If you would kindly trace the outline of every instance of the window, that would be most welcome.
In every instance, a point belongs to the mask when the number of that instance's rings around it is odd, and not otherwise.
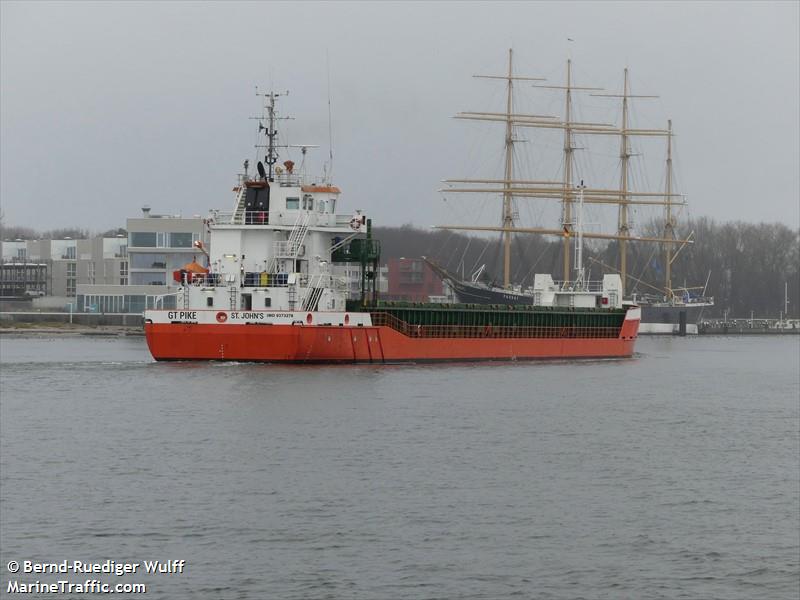
[[[65,248],[64,255],[61,257],[70,260],[75,260],[76,258],[76,247],[74,246],[69,246]]]
[[[105,296],[92,296],[97,312],[106,313],[115,313],[124,312],[124,297],[116,295],[109,295]]]
[[[166,285],[166,277],[164,273],[152,272],[141,272],[133,271],[129,277],[129,285]]]
[[[213,297],[207,297],[206,302],[207,300],[207,307],[213,307],[214,301]]]
[[[328,202],[330,207],[330,211],[328,211],[332,214],[335,213],[335,207],[336,201],[334,198],[330,198]]]
[[[295,197],[287,197],[286,200],[286,209],[298,209],[299,207],[299,198]]]
[[[27,250],[26,248],[18,248],[17,251],[17,258],[21,259],[25,259],[26,258]]]
[[[69,262],[71,263],[67,263],[67,278],[72,277],[72,278],[76,277],[77,269],[77,263],[73,262]]]
[[[127,308],[127,312],[133,313],[142,312],[145,310],[145,296],[139,295],[125,295],[124,298],[124,304]]]
[[[269,297],[265,297],[264,300],[264,304],[266,308],[272,307],[271,306],[271,298]]]
[[[167,245],[167,234],[164,232],[156,232],[156,246],[160,248],[166,247]]]
[[[120,268],[119,272],[120,278],[120,285],[128,285],[128,261],[120,261]]]
[[[310,194],[305,194],[303,197],[303,209],[309,210],[313,210],[313,206],[314,202],[313,196]]]
[[[138,269],[162,269],[166,268],[167,258],[166,254],[136,253],[130,256],[131,264],[131,268]]]
[[[191,248],[193,240],[193,233],[178,233],[174,232],[169,234],[170,247],[177,248]]]
[[[129,246],[136,247],[156,247],[156,232],[131,232],[129,238]]]
[[[95,284],[96,268],[94,261],[87,264],[87,272],[88,282],[91,284]]]

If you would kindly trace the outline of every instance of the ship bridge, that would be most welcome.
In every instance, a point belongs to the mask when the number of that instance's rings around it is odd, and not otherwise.
[[[380,252],[378,242],[370,239],[368,219],[358,211],[353,214],[336,214],[342,190],[328,182],[306,183],[292,173],[281,173],[272,180],[243,179],[234,189],[235,199],[233,211],[212,211],[210,222],[209,274],[193,277],[190,285],[185,286],[186,306],[224,307],[230,310],[249,310],[269,308],[292,310],[344,310],[349,283],[334,277],[333,262],[353,262],[362,264],[362,290],[372,284]]]

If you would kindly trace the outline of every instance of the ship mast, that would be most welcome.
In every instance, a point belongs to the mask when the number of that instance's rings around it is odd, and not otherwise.
[[[252,117],[259,121],[259,132],[264,131],[267,139],[267,143],[266,147],[267,151],[263,161],[267,164],[267,173],[268,181],[274,181],[274,166],[278,159],[278,154],[276,140],[278,132],[275,128],[275,122],[278,120],[290,120],[292,117],[277,117],[275,107],[276,98],[288,95],[289,92],[279,93],[272,91],[268,93],[259,93],[256,89],[256,95],[266,97],[265,108],[267,112],[266,119],[267,123],[266,127],[262,122],[264,117]],[[264,145],[257,144],[256,148],[264,148]]]
[[[533,85],[537,88],[565,90],[565,112],[563,122],[559,124],[564,131],[564,163],[561,200],[562,204],[563,252],[563,279],[566,284],[570,279],[570,237],[573,233],[572,210],[574,191],[572,184],[572,176],[575,146],[573,146],[573,133],[577,128],[579,132],[585,129],[591,129],[585,133],[597,132],[595,128],[603,129],[611,126],[602,124],[576,123],[571,120],[572,110],[572,91],[602,91],[604,88],[592,87],[580,87],[572,85],[571,70],[571,59],[567,59],[566,68],[566,85],[562,86],[540,85]],[[554,124],[548,123],[549,128]]]
[[[648,95],[630,95],[629,86],[628,67],[624,71],[623,94],[593,94],[593,96],[602,96],[622,99],[622,120],[619,134],[621,138],[620,149],[621,172],[620,177],[620,192],[618,218],[618,233],[620,272],[622,283],[622,294],[625,290],[627,275],[627,243],[630,239],[630,226],[628,209],[630,205],[629,182],[629,161],[632,156],[629,139],[630,135],[664,135],[669,136],[669,132],[662,130],[652,130],[646,133],[629,128],[629,100],[633,98],[658,98],[658,96]]]
[[[268,124],[266,128],[265,134],[268,139],[268,144],[267,153],[265,157],[265,161],[268,166],[268,180],[273,182],[273,176],[274,166],[278,159],[277,150],[275,146],[275,138],[277,134],[275,127],[275,99],[276,95],[274,92],[270,92],[267,97],[269,98],[267,105],[267,120]]]
[[[583,289],[585,285],[585,273],[583,265],[583,236],[584,224],[583,220],[584,212],[584,192],[585,186],[583,180],[580,181],[577,212],[575,221],[576,229],[575,262],[575,269],[576,273],[575,282],[575,290]]]
[[[513,227],[513,212],[512,207],[511,184],[513,173],[513,126],[512,122],[513,106],[513,51],[510,47],[508,61],[507,96],[506,121],[504,186],[505,190],[503,196],[503,227],[509,229]],[[507,229],[503,234],[503,274],[504,288],[508,289],[510,285],[510,250],[511,232]]]
[[[477,78],[492,79],[504,79],[507,83],[506,113],[468,113],[478,120],[496,121],[501,120],[506,124],[504,177],[501,191],[503,196],[502,225],[501,229],[503,237],[503,286],[507,289],[511,286],[510,269],[510,244],[514,227],[513,192],[512,184],[515,183],[513,179],[514,140],[514,126],[517,116],[513,111],[513,84],[514,80],[539,81],[544,81],[544,78],[516,76],[513,71],[513,49],[508,50],[508,70],[506,76],[488,75],[473,75]],[[528,117],[540,119],[550,119],[555,117],[550,117],[535,115],[527,115]]]
[[[627,242],[625,238],[629,236],[630,230],[628,219],[628,200],[627,196],[628,186],[628,165],[630,157],[630,148],[627,134],[628,122],[628,69],[625,67],[622,102],[621,144],[620,148],[621,170],[620,186],[622,195],[619,207],[618,232],[621,237],[619,241],[620,263],[620,271],[622,283],[622,294],[624,295],[627,272]]]
[[[563,243],[563,277],[565,283],[569,281],[570,267],[569,236],[571,229],[571,204],[568,192],[571,185],[571,179],[573,151],[571,135],[571,59],[567,59],[567,65],[566,76],[564,130],[564,161],[562,211],[562,226],[565,232]],[[579,199],[583,202],[583,190]]]
[[[664,230],[663,237],[666,239],[674,239],[674,222],[672,214],[672,205],[670,201],[672,192],[673,167],[672,162],[672,121],[668,120],[667,152],[666,167],[665,198],[666,196]],[[671,301],[673,297],[672,283],[671,280],[672,244],[664,244],[665,260],[665,289],[667,293],[667,300]]]

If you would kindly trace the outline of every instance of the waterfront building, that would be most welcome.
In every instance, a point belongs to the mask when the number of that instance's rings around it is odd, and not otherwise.
[[[143,207],[141,217],[127,219],[129,266],[129,285],[171,286],[173,272],[195,259],[205,266],[205,258],[202,253],[194,244],[198,242],[207,245],[206,220],[198,216],[187,218],[176,216],[151,214],[149,207]]]
[[[0,286],[4,290],[3,297],[8,296],[7,291],[20,298],[51,296],[47,303],[51,306],[73,302],[80,284],[126,284],[128,275],[127,238],[122,235],[115,237],[97,237],[90,239],[19,240],[2,242],[2,274],[0,278]]]
[[[386,298],[393,300],[417,302],[428,302],[431,296],[438,297],[444,296],[444,291],[441,279],[437,276],[424,260],[420,258],[402,258],[389,258],[388,263],[388,287]]]
[[[94,281],[77,287],[77,308],[78,312],[139,313],[148,308],[162,307],[167,308],[174,307],[177,282],[173,281],[173,273],[194,260],[206,266],[206,261],[203,250],[197,247],[196,242],[207,248],[207,220],[197,216],[185,218],[178,216],[153,214],[149,207],[143,207],[141,217],[128,218],[126,222],[127,236],[117,249],[109,248],[109,254],[113,251],[125,255],[124,277],[121,270],[118,281]]]

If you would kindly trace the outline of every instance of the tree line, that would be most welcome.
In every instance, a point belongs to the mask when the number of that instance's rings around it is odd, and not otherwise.
[[[33,240],[78,239],[88,239],[96,236],[109,237],[115,237],[118,235],[127,235],[127,231],[123,228],[118,228],[96,233],[84,228],[70,227],[41,231],[29,227],[19,226],[5,226],[0,223],[0,240],[6,241],[23,240]]]

